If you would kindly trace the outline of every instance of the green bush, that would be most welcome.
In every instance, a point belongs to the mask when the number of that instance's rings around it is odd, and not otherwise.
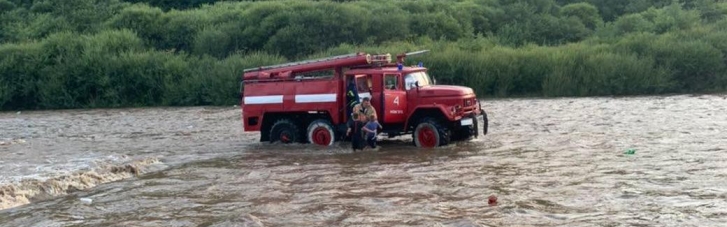
[[[603,21],[599,14],[598,9],[594,6],[588,3],[583,2],[581,3],[575,3],[566,5],[562,7],[560,12],[562,16],[569,17],[574,17],[578,19],[589,29],[594,30],[598,26],[603,23]]]
[[[10,2],[7,0],[0,0],[0,13],[2,13],[10,11],[14,9],[15,9],[16,5],[14,3]]]
[[[4,100],[0,107],[3,109],[20,109],[37,108],[39,96],[38,91],[38,80],[41,75],[37,66],[45,64],[48,60],[41,57],[42,49],[40,44],[36,43],[24,43],[22,44],[7,44],[0,46],[0,74],[3,80],[3,92],[0,92],[3,96],[0,100]]]
[[[138,4],[124,8],[120,13],[115,15],[107,21],[105,22],[106,26],[112,29],[128,29],[135,32],[141,38],[146,41],[147,44],[156,47],[163,47],[162,34],[162,27],[161,18],[163,13],[160,9]]]
[[[239,102],[241,74],[245,68],[363,51],[370,53],[399,53],[423,49],[432,50],[428,54],[410,58],[408,64],[424,63],[440,83],[470,86],[480,95],[500,97],[515,96],[551,96],[632,95],[684,92],[703,92],[726,91],[727,84],[727,3],[708,0],[683,0],[677,3],[671,0],[540,0],[384,1],[223,1],[205,0],[183,1],[100,1],[0,0],[0,110],[173,105],[231,105]]]
[[[3,76],[0,81],[0,109],[39,109],[167,105],[220,105],[234,103],[239,99],[239,82],[243,69],[247,68],[284,62],[285,58],[261,53],[248,54],[244,56],[237,54],[221,60],[207,56],[197,57],[167,52],[145,50],[143,42],[134,32],[127,30],[111,30],[89,36],[67,33],[59,33],[37,42],[15,45],[0,45],[0,72]]]

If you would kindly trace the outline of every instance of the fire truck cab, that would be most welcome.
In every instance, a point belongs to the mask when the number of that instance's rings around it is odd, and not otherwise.
[[[390,138],[406,134],[412,134],[413,144],[419,147],[433,147],[447,145],[452,141],[469,139],[487,133],[488,123],[487,116],[475,94],[471,88],[460,86],[436,85],[423,66],[404,66],[405,57],[427,52],[426,51],[398,54],[396,63],[391,63],[391,54],[375,55],[360,53],[263,67],[245,70],[243,78],[243,99],[241,105],[244,131],[261,131],[260,141],[291,143],[311,143],[327,146],[332,145],[334,141],[346,139],[347,123],[351,117],[351,92],[356,93],[359,99],[366,97],[370,98],[372,106],[376,109],[379,122],[383,127],[382,133],[387,134]]]

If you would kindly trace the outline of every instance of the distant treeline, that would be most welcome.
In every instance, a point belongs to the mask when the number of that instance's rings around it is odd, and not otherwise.
[[[725,91],[727,87],[727,3],[713,0],[676,1],[666,0],[518,0],[320,1],[261,1],[217,2],[209,0],[174,1],[154,0],[125,2],[116,0],[0,0],[0,110],[173,105],[231,105],[239,102],[240,77],[244,68],[309,58],[363,51],[375,53],[431,49],[430,53],[410,59],[412,64],[421,60],[439,82],[471,86],[482,96],[565,96],[626,95]]]

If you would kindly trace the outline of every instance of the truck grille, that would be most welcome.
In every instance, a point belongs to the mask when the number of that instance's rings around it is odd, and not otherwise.
[[[468,98],[464,99],[461,107],[459,108],[462,113],[467,113],[471,111],[474,111],[477,107],[476,108],[477,103],[476,98]]]
[[[477,105],[477,102],[476,98],[467,98],[466,100],[465,98],[463,105],[464,107],[468,107]]]

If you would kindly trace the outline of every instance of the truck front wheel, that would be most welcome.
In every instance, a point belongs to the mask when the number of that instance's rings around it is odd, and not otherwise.
[[[323,146],[328,146],[332,145],[335,139],[335,134],[330,122],[326,120],[315,120],[308,126],[307,131],[307,135],[308,139],[311,143]]]
[[[483,135],[486,135],[488,132],[489,126],[489,122],[487,114],[483,111],[482,110],[483,122],[483,131],[482,129]]]
[[[424,119],[416,128],[413,134],[413,141],[417,147],[432,148],[438,146],[443,146],[449,144],[449,134],[445,128],[432,119]]]
[[[274,142],[279,141],[283,143],[292,143],[299,142],[300,131],[297,125],[290,120],[286,119],[282,119],[277,121],[272,125],[270,135],[270,143]]]
[[[479,136],[479,122],[477,116],[474,114],[469,115],[473,120],[473,124],[469,126],[463,126],[457,129],[453,132],[452,139],[454,141],[465,141],[470,140]]]

